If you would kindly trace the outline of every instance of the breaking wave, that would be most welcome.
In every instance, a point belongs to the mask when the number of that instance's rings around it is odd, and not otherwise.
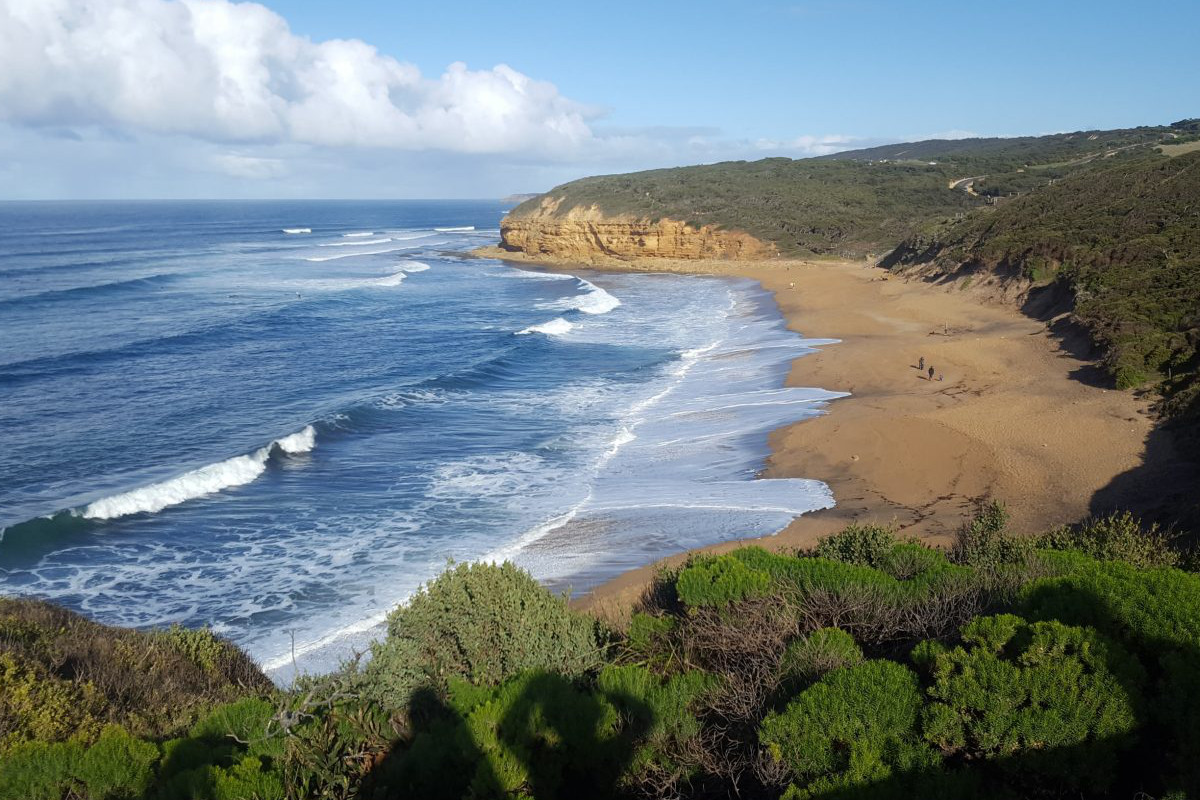
[[[315,447],[315,430],[310,424],[302,430],[276,440],[250,454],[238,456],[188,472],[175,478],[115,495],[90,503],[80,512],[72,511],[73,515],[92,520],[106,520],[139,513],[154,513],[166,508],[228,489],[250,483],[263,473],[274,450],[291,455],[310,452]]]
[[[281,233],[288,234],[308,234],[312,232],[311,228],[284,228]]]
[[[575,327],[574,324],[560,317],[553,320],[537,325],[530,326],[516,333],[520,335],[539,333],[550,336],[560,336],[565,334]]]

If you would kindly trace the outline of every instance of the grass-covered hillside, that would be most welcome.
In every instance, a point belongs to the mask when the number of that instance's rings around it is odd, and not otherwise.
[[[1073,318],[1087,328],[1103,353],[1104,362],[1119,389],[1156,385],[1164,395],[1164,411],[1170,416],[1197,419],[1200,410],[1200,150],[1170,158],[1153,151],[1129,151],[1039,189],[960,219],[935,223],[908,240],[884,261],[895,270],[921,268],[928,277],[965,280],[984,272],[1054,290],[1073,305]]]
[[[1182,557],[1162,535],[1120,515],[1030,538],[1009,535],[1003,508],[992,505],[964,528],[949,553],[897,538],[885,528],[852,527],[794,555],[747,548],[720,557],[698,556],[676,571],[662,574],[627,624],[614,628],[573,610],[512,565],[454,566],[394,613],[368,661],[270,693],[208,634],[115,632],[38,604],[5,602],[0,613],[0,800],[135,798],[787,798],[1200,798],[1200,576],[1179,568]],[[211,676],[213,691],[175,688],[179,707],[165,715],[155,688],[122,696],[121,686],[171,680],[163,665]],[[113,643],[106,654],[138,680],[113,683],[113,670],[77,669],[75,635]],[[48,693],[76,698],[70,703],[43,703]]]
[[[1112,131],[1087,131],[1049,136],[999,139],[936,140],[851,151],[817,159],[772,158],[754,162],[734,162],[586,178],[563,185],[512,210],[516,218],[539,213],[543,197],[558,201],[557,214],[594,206],[609,215],[626,215],[654,220],[667,218],[745,231],[776,246],[783,255],[848,255],[889,250],[927,223],[984,206],[990,196],[1035,189],[1072,174],[1090,169],[1114,155],[1149,152],[1161,144],[1186,143],[1200,137],[1200,122],[1186,120],[1171,125]]]

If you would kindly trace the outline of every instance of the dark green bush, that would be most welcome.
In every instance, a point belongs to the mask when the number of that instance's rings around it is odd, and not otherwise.
[[[1032,582],[1023,591],[1023,613],[1032,618],[1089,626],[1127,646],[1151,672],[1151,721],[1163,727],[1166,746],[1163,751],[1173,764],[1161,766],[1160,774],[1169,774],[1174,786],[1191,794],[1200,793],[1200,762],[1193,756],[1200,751],[1200,576],[1170,568],[1140,569],[1119,561],[1099,562],[1076,553],[1062,553],[1062,563],[1072,567],[1069,573]]]
[[[372,645],[372,658],[363,672],[362,692],[388,709],[403,712],[413,691],[424,684],[443,689],[449,679],[459,677],[480,685],[496,685],[525,670],[542,669],[574,676],[596,667],[602,662],[603,648],[597,638],[595,620],[569,610],[565,599],[551,594],[525,572],[507,562],[501,565],[465,564],[454,566],[419,591],[409,602],[396,608],[388,617],[386,638]]]
[[[794,786],[788,796],[797,798],[820,797],[825,793],[867,788],[884,781],[893,781],[894,793],[903,796],[905,775],[935,768],[940,763],[937,753],[921,741],[917,725],[922,699],[916,675],[903,666],[889,661],[870,661],[831,672],[794,699],[783,712],[770,714],[762,723],[760,737],[770,760],[787,768]]]
[[[633,785],[649,780],[660,786],[675,786],[693,775],[697,767],[689,751],[702,730],[698,710],[700,702],[718,683],[717,676],[694,670],[665,678],[641,666],[608,666],[600,673],[597,684],[599,692],[629,721],[640,736],[624,782]]]
[[[1048,622],[1030,623],[1012,614],[978,618],[962,629],[963,645],[932,656],[931,702],[924,712],[924,738],[945,753],[970,760],[996,759],[1014,784],[1026,784],[1028,789],[1056,786],[1066,790],[1104,791],[1110,784],[1119,754],[1133,743],[1144,677],[1140,664],[1119,645],[1089,629]]]
[[[1155,525],[1145,527],[1128,512],[1117,512],[1106,517],[1092,518],[1077,525],[1063,526],[1045,534],[1036,540],[1036,547],[1057,550],[1077,550],[1096,559],[1122,561],[1139,568],[1176,566],[1180,559],[1178,552],[1172,548],[1170,539]]]

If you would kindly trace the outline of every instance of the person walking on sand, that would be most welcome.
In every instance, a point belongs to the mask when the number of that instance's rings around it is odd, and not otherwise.
[[[925,367],[925,356],[920,356],[918,363],[918,370],[923,371]]]
[[[932,365],[928,367],[928,372],[929,380],[933,382],[935,371],[934,367]]]

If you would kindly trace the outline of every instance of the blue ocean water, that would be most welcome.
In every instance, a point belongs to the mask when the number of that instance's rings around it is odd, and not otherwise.
[[[833,504],[819,480],[758,480],[770,429],[821,411],[834,392],[781,387],[789,361],[822,343],[786,331],[770,298],[751,282],[675,275],[536,272],[464,253],[497,240],[503,206],[493,202],[198,202],[0,203],[0,593],[46,597],[112,624],[210,626],[238,642],[283,680],[296,660],[301,670],[325,670],[370,639],[385,613],[453,560],[511,558],[551,585],[578,590],[672,551],[780,529],[797,514]]]

